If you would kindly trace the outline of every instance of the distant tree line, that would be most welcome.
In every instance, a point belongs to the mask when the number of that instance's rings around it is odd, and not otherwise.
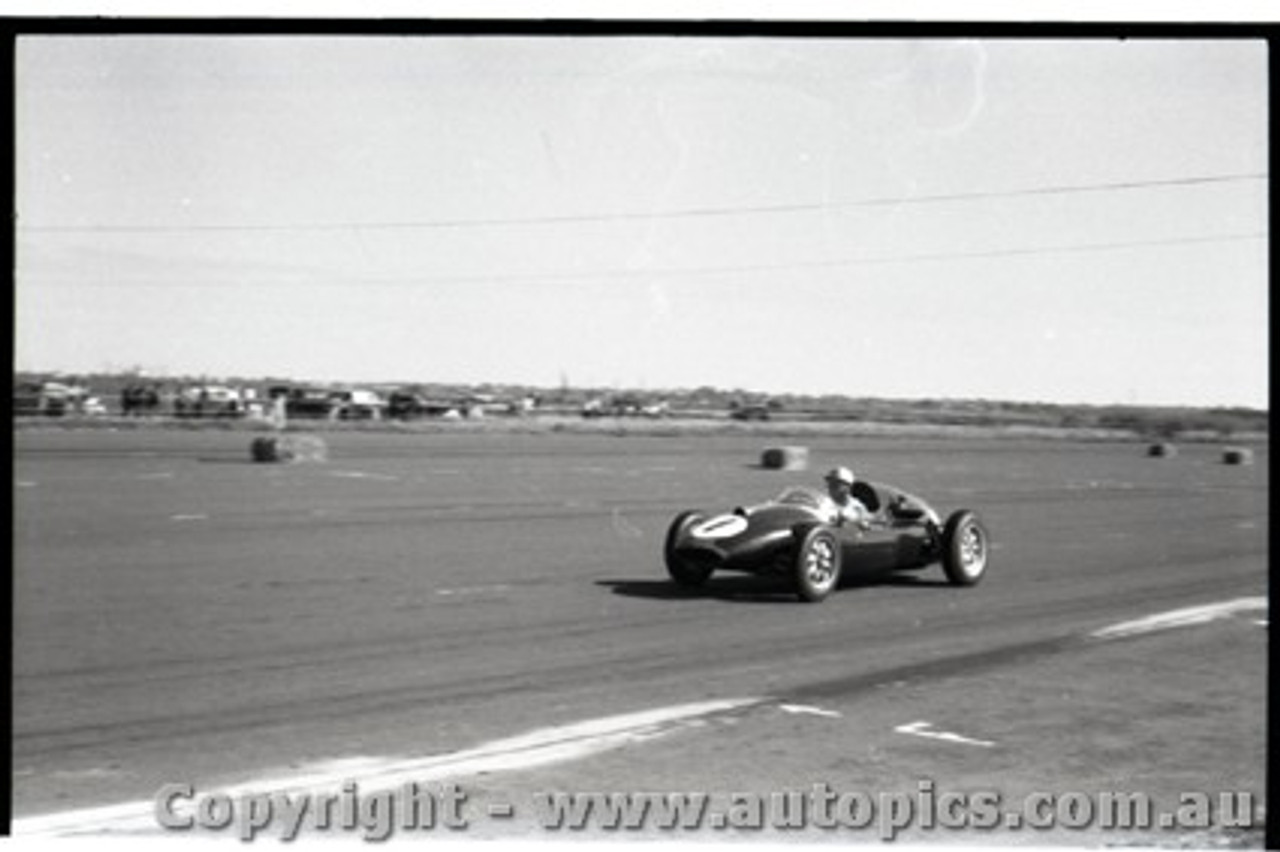
[[[147,377],[135,371],[70,375],[15,373],[15,385],[52,379],[87,387],[105,400],[121,400],[127,387],[173,390],[214,381],[230,386],[267,388],[278,385],[361,386],[388,393],[394,390],[409,391],[433,398],[482,397],[498,400],[537,399],[542,410],[578,410],[594,401],[629,400],[641,405],[664,403],[672,414],[729,416],[731,412],[766,408],[772,420],[852,421],[1001,427],[1016,426],[1123,431],[1142,437],[1165,439],[1201,434],[1225,437],[1269,432],[1269,411],[1242,407],[1168,407],[1125,405],[1094,405],[976,399],[887,399],[838,395],[772,394],[740,388],[725,389],[708,386],[679,389],[647,389],[604,387],[544,387],[498,383],[469,384],[421,382],[350,383],[302,381],[281,377],[227,377],[187,376]]]

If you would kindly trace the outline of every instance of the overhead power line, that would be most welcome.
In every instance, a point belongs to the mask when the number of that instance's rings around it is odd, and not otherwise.
[[[1087,243],[980,250],[923,253],[757,264],[557,271],[514,273],[443,274],[438,276],[372,277],[318,276],[307,281],[307,287],[346,286],[391,287],[460,284],[513,284],[542,282],[597,281],[667,277],[690,278],[730,275],[743,275],[803,270],[853,268],[864,266],[881,266],[948,261],[967,261],[1179,247],[1265,240],[1268,235],[1263,232],[1253,232],[1102,243]],[[186,281],[187,286],[221,286],[222,281]],[[169,278],[131,283],[171,286]],[[58,280],[45,283],[76,283],[70,280]]]
[[[733,274],[780,272],[794,270],[906,264],[926,262],[978,260],[1086,253],[1229,243],[1261,240],[1268,236],[1264,232],[1245,233],[1097,243],[1071,244],[1049,246],[875,256],[863,258],[844,258],[771,264],[748,264],[698,267],[639,269],[534,273],[521,273],[510,275],[443,276],[432,278],[386,279],[352,283],[385,284],[476,283],[507,283],[567,280],[598,280],[668,276],[694,277]]]
[[[1155,180],[1114,182],[1085,185],[1056,185],[1007,190],[869,198],[840,202],[825,201],[808,203],[729,207],[713,207],[644,212],[626,212],[476,219],[443,219],[435,220],[267,224],[117,225],[23,225],[19,222],[17,231],[32,233],[103,233],[108,234],[230,232],[307,232],[376,231],[534,226],[739,216],[746,215],[826,212],[847,209],[928,204],[962,203],[1034,196],[1130,191],[1153,188],[1194,186],[1264,180],[1269,176],[1264,173],[1195,176]]]

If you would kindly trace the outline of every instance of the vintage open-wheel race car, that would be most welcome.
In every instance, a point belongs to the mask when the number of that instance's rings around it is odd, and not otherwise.
[[[844,581],[940,565],[951,584],[970,587],[981,580],[987,569],[990,546],[988,531],[974,511],[960,508],[943,521],[938,513],[921,499],[888,485],[857,481],[852,492],[870,512],[866,523],[842,522],[830,496],[814,488],[791,486],[770,501],[713,514],[695,510],[682,512],[670,523],[663,552],[668,573],[675,582],[686,587],[702,586],[718,570],[790,577],[800,600],[815,602],[823,600]]]

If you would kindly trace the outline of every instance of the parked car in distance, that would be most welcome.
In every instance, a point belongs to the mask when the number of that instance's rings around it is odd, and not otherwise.
[[[331,395],[331,399],[336,403],[335,414],[339,419],[348,420],[381,420],[387,408],[387,403],[375,391],[360,389],[334,391]]]
[[[404,420],[426,417],[440,417],[449,416],[451,412],[456,416],[460,416],[459,405],[453,401],[433,399],[414,391],[400,390],[390,394],[387,400],[386,415],[390,418]]]
[[[13,414],[18,415],[57,417],[84,412],[86,401],[90,399],[88,388],[54,381],[28,381],[15,384],[13,403]]]
[[[238,417],[243,413],[241,396],[239,390],[219,385],[195,385],[181,389],[175,397],[173,403],[175,417]]]
[[[752,404],[734,408],[729,415],[734,419],[745,421],[766,421],[770,419],[771,415],[770,409],[767,405],[759,404]]]

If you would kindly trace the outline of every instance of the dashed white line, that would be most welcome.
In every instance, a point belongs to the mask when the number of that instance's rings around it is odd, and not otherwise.
[[[361,479],[367,479],[381,481],[397,481],[398,477],[391,475],[381,474],[359,471],[337,470],[339,471],[330,471],[330,475],[335,477]]]
[[[932,730],[932,723],[925,721],[919,721],[895,727],[895,732],[959,744],[983,747],[993,747],[997,744],[991,741],[970,738],[953,732]]]
[[[1267,599],[1262,596],[1241,598],[1210,604],[1173,610],[1111,625],[1091,633],[1089,637],[1097,639],[1117,639],[1182,627],[1200,625],[1231,617],[1241,612],[1267,609]]]
[[[171,520],[176,521],[191,521],[206,520],[210,517],[206,514],[176,514],[171,516]]]

